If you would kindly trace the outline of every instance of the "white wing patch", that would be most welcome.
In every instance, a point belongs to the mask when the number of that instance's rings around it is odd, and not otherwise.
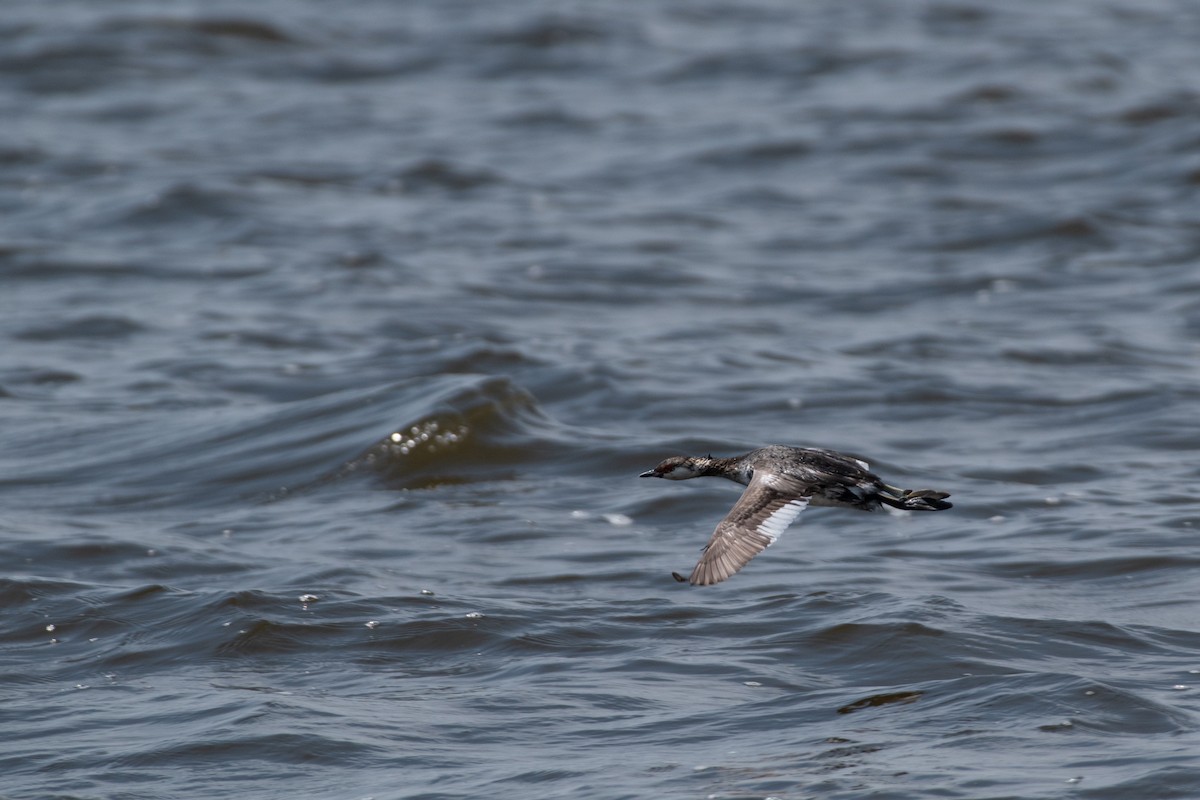
[[[773,544],[786,529],[809,504],[809,497],[799,497],[788,502],[765,517],[757,526],[755,530],[770,539],[768,544]]]
[[[865,470],[870,471],[870,466],[868,462],[855,458],[853,458],[854,461]]]

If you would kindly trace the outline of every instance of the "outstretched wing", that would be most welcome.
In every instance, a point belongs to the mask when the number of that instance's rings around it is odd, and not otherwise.
[[[689,580],[692,585],[709,585],[721,582],[739,571],[755,556],[775,541],[809,503],[809,497],[803,494],[804,486],[775,475],[764,479],[754,478],[725,518],[718,524]]]

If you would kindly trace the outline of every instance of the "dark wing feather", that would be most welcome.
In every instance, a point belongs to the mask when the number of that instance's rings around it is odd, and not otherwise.
[[[804,476],[818,483],[829,480],[829,476],[836,476],[853,480],[863,480],[878,481],[878,477],[871,473],[867,462],[849,455],[826,449],[806,448],[801,450],[800,465],[792,468],[802,473],[812,473]]]
[[[771,544],[809,503],[803,484],[776,476],[769,476],[762,479],[754,478],[728,514],[717,526],[688,580],[694,585],[710,585],[723,581],[739,571],[755,556]]]

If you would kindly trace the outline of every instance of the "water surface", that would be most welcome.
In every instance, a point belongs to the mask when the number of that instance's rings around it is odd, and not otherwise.
[[[239,4],[9,2],[0,26],[0,555],[4,798],[256,797],[1185,798],[1200,796],[1200,589],[1196,506],[1200,333],[1199,11],[1189,2],[647,3],[356,3],[337,9],[304,0]],[[737,495],[733,483],[638,481],[637,474],[676,452],[734,454],[771,442],[836,447],[864,456],[893,484],[953,492],[953,512],[902,517],[814,509],[734,580],[702,591],[674,583]]]

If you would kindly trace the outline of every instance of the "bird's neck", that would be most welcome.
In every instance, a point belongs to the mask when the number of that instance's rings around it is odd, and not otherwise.
[[[749,475],[741,467],[739,457],[722,458],[706,457],[695,458],[695,468],[699,476],[723,477],[746,485],[749,481]]]

